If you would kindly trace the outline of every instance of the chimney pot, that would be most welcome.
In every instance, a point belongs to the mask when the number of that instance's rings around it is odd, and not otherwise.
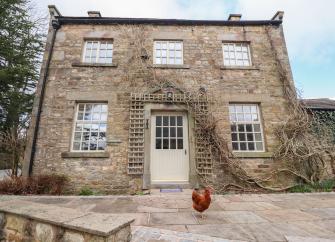
[[[100,12],[98,11],[89,11],[87,12],[89,17],[102,17]]]
[[[279,21],[283,20],[284,12],[285,11],[277,11],[277,13],[273,16],[271,20],[281,20]]]
[[[228,21],[240,21],[242,16],[241,14],[230,14],[228,18]]]

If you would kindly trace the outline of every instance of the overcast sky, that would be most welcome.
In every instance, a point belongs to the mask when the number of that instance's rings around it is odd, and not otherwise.
[[[316,1],[304,0],[31,0],[41,12],[47,14],[47,5],[52,4],[56,5],[62,14],[68,16],[86,16],[88,10],[97,10],[101,12],[102,16],[109,17],[144,17],[167,18],[204,19],[226,19],[230,13],[241,13],[243,19],[270,19],[278,9],[285,11],[284,22],[284,27],[291,64],[296,85],[301,90],[304,97],[309,98],[317,98],[326,97],[335,98],[335,0],[320,0]]]

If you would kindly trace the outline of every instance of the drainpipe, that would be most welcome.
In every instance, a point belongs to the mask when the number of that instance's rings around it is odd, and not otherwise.
[[[30,156],[28,160],[29,160],[28,172],[23,175],[29,176],[31,175],[36,151],[36,146],[40,121],[42,110],[43,100],[44,100],[46,84],[49,72],[49,68],[52,57],[53,49],[57,31],[60,27],[60,23],[58,21],[55,17],[55,16],[60,15],[57,9],[53,6],[49,6],[49,10],[54,10],[57,13],[55,14],[50,11],[50,12],[52,19],[51,24],[52,28],[51,33],[51,38],[50,47],[48,53],[47,59],[46,61],[44,74],[42,79],[40,96],[39,98],[36,116],[36,120],[33,133],[32,136],[32,140]]]

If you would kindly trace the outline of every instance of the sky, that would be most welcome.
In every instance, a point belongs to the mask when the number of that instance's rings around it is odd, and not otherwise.
[[[58,8],[62,15],[69,16],[87,16],[87,10],[96,10],[101,12],[102,16],[107,17],[143,17],[166,18],[201,19],[210,19],[223,20],[227,19],[230,13],[238,13],[242,14],[242,19],[247,20],[258,20],[269,19],[279,10],[285,11],[283,26],[292,70],[296,86],[300,91],[304,98],[335,98],[335,0],[320,0],[316,1],[308,0],[32,0],[32,3],[39,13],[47,15],[47,5],[53,4]]]

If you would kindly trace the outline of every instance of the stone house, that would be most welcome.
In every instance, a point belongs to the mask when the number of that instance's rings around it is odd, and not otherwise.
[[[274,128],[288,116],[286,101],[278,72],[277,59],[279,59],[286,70],[289,80],[293,83],[282,27],[283,12],[277,12],[271,20],[241,20],[240,14],[231,14],[228,20],[192,20],[102,17],[98,11],[88,11],[88,17],[74,17],[62,16],[55,6],[49,6],[51,20],[41,74],[34,107],[23,169],[25,175],[49,173],[66,174],[71,180],[71,188],[75,190],[86,187],[110,193],[126,193],[136,189],[148,189],[154,187],[195,186],[198,182],[199,175],[208,175],[220,180],[226,175],[218,168],[211,154],[198,137],[195,115],[187,109],[189,93],[196,91],[205,94],[198,96],[197,104],[205,110],[210,110],[207,105],[209,99],[216,101],[215,110],[210,111],[217,119],[217,130],[228,142],[228,146],[235,156],[240,158],[248,171],[254,173],[266,173],[274,163],[272,157],[276,144]]]

